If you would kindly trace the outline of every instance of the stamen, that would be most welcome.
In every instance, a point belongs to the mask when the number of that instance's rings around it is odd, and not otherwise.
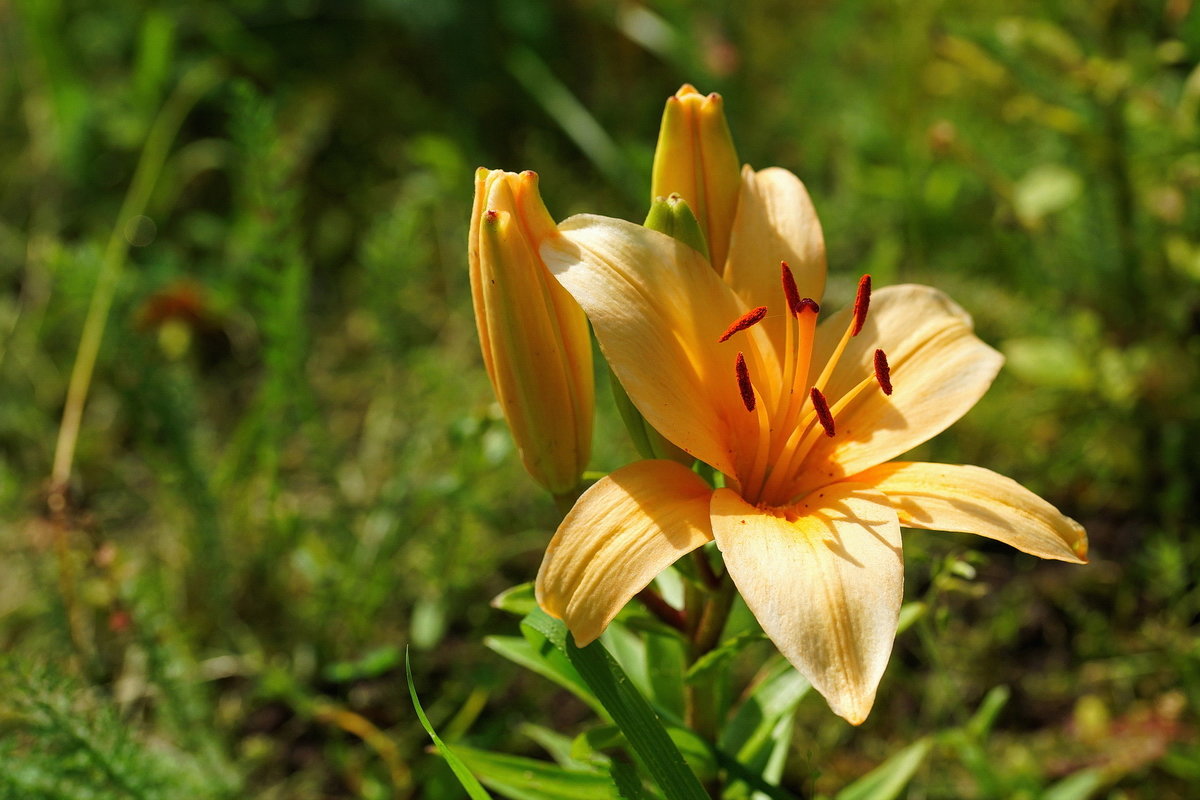
[[[811,298],[804,298],[799,301],[800,311],[808,310],[815,314],[819,314],[820,308],[819,304]]]
[[[886,355],[882,349],[876,349],[874,356],[874,369],[876,378],[885,395],[892,395],[893,389],[890,378],[890,367]]]
[[[725,342],[735,334],[751,327],[761,321],[766,315],[768,310],[766,306],[760,306],[746,313],[728,327],[724,333],[719,337],[718,342],[721,343]]]
[[[781,261],[781,280],[788,307],[793,316],[799,316],[802,307],[797,285],[792,272],[786,261]]]
[[[835,434],[835,428],[834,419],[830,411],[828,403],[825,397],[821,391],[815,387],[811,389],[810,396],[818,419],[828,437],[833,437]]]
[[[869,274],[861,276],[853,308],[853,326],[851,335],[856,336],[860,333],[865,322],[869,306],[871,290],[871,278]]]
[[[742,352],[738,352],[735,364],[735,370],[742,401],[747,411],[752,412],[755,410],[755,396],[748,369]]]

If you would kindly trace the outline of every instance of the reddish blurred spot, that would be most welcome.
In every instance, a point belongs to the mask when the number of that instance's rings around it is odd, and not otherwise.
[[[136,315],[136,323],[139,329],[144,331],[154,329],[171,320],[178,320],[186,323],[193,328],[206,328],[212,324],[212,315],[207,305],[202,287],[193,281],[184,279],[168,285],[150,295],[142,304]]]
[[[111,611],[108,618],[108,627],[111,632],[116,633],[122,633],[128,631],[132,625],[132,618],[129,612],[122,609]]]

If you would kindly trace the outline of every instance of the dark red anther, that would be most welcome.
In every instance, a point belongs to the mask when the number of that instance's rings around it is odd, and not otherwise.
[[[870,302],[871,286],[871,280],[870,275],[863,275],[860,279],[853,308],[853,326],[851,335],[856,336],[860,333],[865,322]]]
[[[819,421],[828,437],[833,437],[835,434],[835,428],[834,419],[830,410],[827,400],[819,389],[813,387],[810,392],[810,396]]]
[[[748,411],[753,412],[756,405],[753,387],[751,383],[749,372],[742,352],[738,352],[735,364],[735,368],[739,390],[741,395],[742,402]]]
[[[808,310],[815,314],[819,314],[820,308],[819,304],[811,298],[802,298],[799,303],[801,311]]]
[[[761,321],[767,314],[767,306],[760,306],[746,313],[728,327],[724,333],[719,337],[718,342],[721,343],[725,342],[735,334],[751,327]]]
[[[781,261],[781,279],[783,290],[789,310],[794,316],[798,316],[802,308],[802,303],[794,277],[786,261]]]
[[[890,367],[886,355],[882,349],[876,349],[874,356],[874,364],[875,376],[885,395],[892,395],[893,389],[890,378]]]

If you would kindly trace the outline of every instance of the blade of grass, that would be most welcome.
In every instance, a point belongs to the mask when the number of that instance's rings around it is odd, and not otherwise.
[[[555,75],[548,65],[533,50],[523,47],[515,47],[509,55],[506,64],[509,71],[542,108],[562,129],[612,185],[626,191],[638,182],[631,181],[627,161],[616,144],[591,113]]]
[[[183,121],[196,102],[218,83],[224,71],[213,61],[205,61],[186,73],[157,116],[143,146],[137,167],[120,209],[104,253],[86,317],[69,383],[55,450],[48,503],[53,513],[65,510],[65,491],[70,475],[83,412],[111,304],[129,250],[129,242],[124,233],[126,223],[144,213],[176,135]]]
[[[462,761],[440,738],[429,721],[419,700],[412,675],[410,658],[406,647],[405,659],[406,678],[411,699],[421,724],[433,741],[438,750],[472,800],[491,800],[491,797]]]

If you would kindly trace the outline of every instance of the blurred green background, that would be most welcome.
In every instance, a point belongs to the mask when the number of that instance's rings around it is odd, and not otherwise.
[[[514,754],[545,756],[520,726],[535,721],[574,735],[589,718],[583,705],[484,648],[485,634],[514,632],[514,620],[488,607],[495,593],[533,577],[557,515],[522,471],[482,370],[471,313],[464,250],[475,166],[536,170],[555,217],[588,210],[640,221],[648,205],[649,167],[662,103],[683,81],[723,94],[742,161],[788,167],[806,181],[826,229],[832,305],[845,303],[862,271],[879,286],[913,280],[941,287],[974,315],[979,334],[1009,357],[990,395],[920,456],[986,466],[1018,479],[1087,525],[1093,562],[1082,569],[1041,561],[959,535],[908,534],[906,599],[925,601],[927,613],[899,639],[871,719],[853,730],[812,694],[801,705],[784,784],[802,796],[836,789],[919,736],[965,723],[984,699],[1001,706],[989,736],[940,742],[907,793],[909,798],[1187,798],[1200,786],[1200,587],[1200,14],[1189,0],[753,2],[464,0],[0,1],[0,740],[0,798],[389,798],[461,796],[414,719],[403,678],[403,647],[412,646],[416,683],[443,737]],[[100,344],[77,439],[60,433],[72,367]],[[604,391],[594,468],[611,470],[633,456]],[[65,495],[49,479],[70,466]]]

